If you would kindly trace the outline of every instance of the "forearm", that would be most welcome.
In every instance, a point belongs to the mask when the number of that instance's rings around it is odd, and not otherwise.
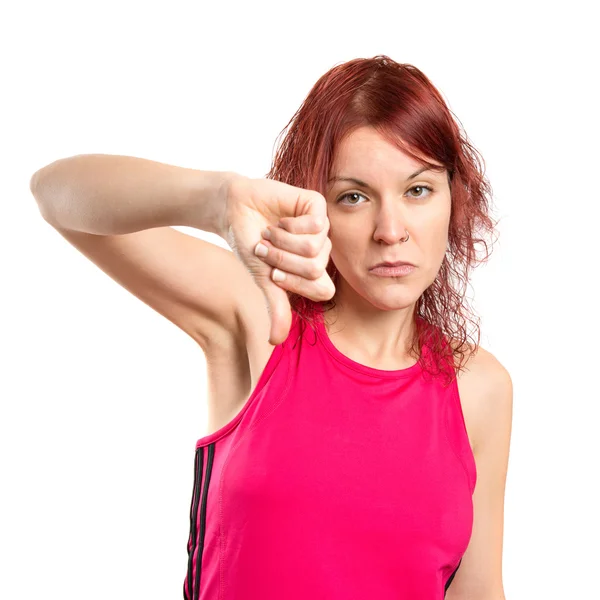
[[[130,156],[91,154],[60,159],[38,170],[31,178],[30,187],[45,220],[57,227],[104,235],[121,234],[164,226],[188,226],[223,235],[226,183],[235,174],[231,172],[207,171],[185,168]]]

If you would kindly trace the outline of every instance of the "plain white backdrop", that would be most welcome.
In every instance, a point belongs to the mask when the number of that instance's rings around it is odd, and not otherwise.
[[[268,172],[276,138],[321,74],[342,61],[381,54],[416,65],[435,83],[485,159],[501,233],[488,265],[476,271],[472,280],[473,304],[481,318],[482,344],[511,372],[514,388],[513,434],[505,504],[504,581],[507,600],[600,598],[596,570],[600,561],[599,472],[598,232],[600,228],[598,180],[598,51],[590,2],[434,3],[369,2],[237,3],[108,1],[99,3],[56,1],[47,4],[23,2],[1,11],[2,78],[0,148],[1,253],[0,502],[0,597],[4,599],[180,599],[185,576],[195,441],[205,433],[205,361],[200,348],[179,329],[124,290],[78,252],[42,219],[28,185],[33,172],[58,158],[87,153],[126,154],[198,169],[233,171],[260,178]],[[185,227],[185,231],[225,246],[222,239]]]

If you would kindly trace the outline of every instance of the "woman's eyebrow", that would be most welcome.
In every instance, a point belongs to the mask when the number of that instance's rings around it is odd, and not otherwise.
[[[355,184],[370,190],[374,189],[369,185],[369,184],[359,179],[353,177],[345,176],[334,176],[328,180],[328,183],[331,183],[339,181],[346,181],[355,183]],[[425,166],[419,169],[412,174],[407,178],[407,181],[413,179],[425,171],[432,170],[435,170],[430,167]]]

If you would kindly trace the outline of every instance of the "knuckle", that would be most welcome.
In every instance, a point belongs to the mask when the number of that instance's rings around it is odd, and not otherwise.
[[[306,254],[311,257],[317,257],[320,251],[319,245],[317,241],[313,239],[310,239],[306,241]]]
[[[278,225],[281,229],[290,233],[294,233],[295,229],[295,225],[294,218],[286,217],[280,217]]]
[[[326,207],[327,203],[325,196],[319,192],[315,190],[312,190],[313,194],[314,200],[319,203],[323,206]]]
[[[282,251],[276,249],[270,248],[269,252],[269,256],[273,265],[281,270],[285,270],[283,267],[284,260],[284,256]]]
[[[316,280],[322,275],[323,271],[322,267],[321,266],[318,262],[312,261],[311,261],[309,269],[309,277],[312,279]]]
[[[318,288],[319,296],[321,300],[329,300],[333,295],[332,285],[329,283],[332,283],[330,279],[324,276],[317,282]]]
[[[331,243],[327,237],[325,242],[320,250],[319,255],[325,257],[325,259],[328,259],[331,249]]]

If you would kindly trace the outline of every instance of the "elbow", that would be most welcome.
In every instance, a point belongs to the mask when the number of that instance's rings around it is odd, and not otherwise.
[[[39,169],[31,176],[29,184],[30,190],[35,199],[39,201],[39,200],[48,184],[48,174],[51,168],[58,160]]]
[[[57,204],[64,195],[65,191],[57,179],[55,166],[59,161],[55,161],[39,169],[31,176],[29,184],[30,190],[37,203],[40,212],[42,216],[48,223],[53,224],[53,219],[57,212]]]
[[[40,176],[42,169],[40,169],[33,174],[30,179],[29,186],[31,193],[37,201],[40,194]]]
[[[33,173],[30,179],[29,185],[31,193],[35,199],[41,215],[47,222],[51,222],[51,216],[50,203],[47,198],[47,194],[45,193],[46,185],[42,180],[42,173],[45,167]]]

